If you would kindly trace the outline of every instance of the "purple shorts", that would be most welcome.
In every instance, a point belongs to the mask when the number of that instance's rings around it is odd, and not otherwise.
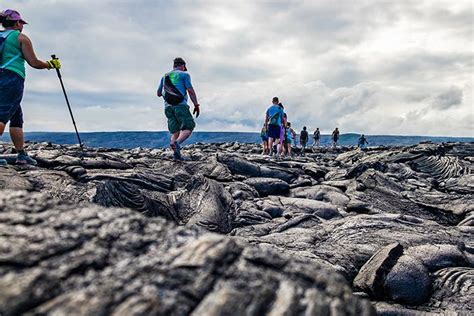
[[[285,139],[285,129],[282,125],[280,128],[279,143],[282,144],[283,144],[283,143]]]

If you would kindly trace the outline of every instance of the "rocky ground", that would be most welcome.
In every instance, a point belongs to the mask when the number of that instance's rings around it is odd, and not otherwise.
[[[38,166],[10,166],[0,169],[0,314],[109,315],[339,315],[473,314],[474,308],[474,144],[422,144],[410,147],[373,148],[363,151],[347,148],[334,150],[320,149],[291,159],[273,160],[259,154],[261,148],[247,144],[198,144],[186,147],[183,151],[190,161],[174,162],[168,149],[147,149],[119,150],[103,148],[87,149],[82,160],[78,147],[41,144],[28,144],[29,153],[38,160]],[[14,159],[9,145],[0,143],[0,155]]]

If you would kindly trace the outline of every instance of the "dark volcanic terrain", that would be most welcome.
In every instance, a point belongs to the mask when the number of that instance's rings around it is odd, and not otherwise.
[[[126,150],[88,147],[82,161],[78,147],[41,144],[28,144],[29,154],[38,160],[38,166],[10,166],[0,169],[0,315],[223,315],[359,315],[474,314],[474,143],[423,144],[409,147],[372,148],[366,151],[344,148],[335,150],[321,149],[291,159],[275,160],[261,155],[258,145],[229,143],[191,145],[182,150],[190,161],[174,162],[170,150],[141,148]],[[15,159],[9,145],[0,143],[0,155]]]

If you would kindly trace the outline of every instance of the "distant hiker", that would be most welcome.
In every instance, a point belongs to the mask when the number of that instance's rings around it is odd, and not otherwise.
[[[308,140],[308,134],[306,126],[304,126],[302,131],[300,133],[300,143],[302,147],[302,153],[303,157],[305,155],[305,151]]]
[[[332,147],[335,148],[336,148],[338,140],[339,140],[339,131],[337,127],[336,127],[334,131],[332,133]]]
[[[269,154],[270,150],[268,142],[268,134],[266,125],[264,124],[261,131],[260,136],[262,140],[262,150],[263,148],[262,154],[264,155]]]
[[[291,156],[292,152],[292,142],[295,138],[296,134],[294,130],[292,129],[291,124],[290,122],[287,122],[285,130],[284,143],[284,150],[287,155]]]
[[[265,122],[265,126],[267,127],[268,139],[268,145],[270,149],[273,149],[274,142],[276,140],[280,138],[280,133],[281,127],[283,123],[283,107],[278,105],[279,101],[278,97],[274,97],[272,100],[272,105],[267,109],[266,113]],[[273,150],[272,151],[271,155],[273,154]]]
[[[363,133],[359,138],[358,141],[358,147],[362,149],[365,149],[367,144],[369,144]]]
[[[164,97],[165,112],[168,122],[168,129],[171,134],[170,142],[170,146],[173,151],[173,156],[175,160],[182,160],[181,151],[181,144],[190,136],[195,127],[195,122],[189,108],[187,93],[194,105],[193,113],[198,117],[200,113],[200,104],[198,103],[196,94],[191,83],[191,76],[187,72],[186,63],[182,58],[178,57],[173,60],[173,70],[165,74],[161,80],[157,92],[157,97]]]
[[[297,147],[298,143],[297,138],[296,139],[297,134],[295,130],[291,127],[291,126],[290,124],[291,137],[292,145],[295,147]]]
[[[319,147],[320,145],[320,131],[318,127],[314,132],[313,134],[314,144],[313,142],[313,147]]]
[[[33,165],[37,164],[36,160],[28,156],[24,149],[23,116],[21,104],[24,90],[25,72],[25,61],[32,67],[38,69],[49,69],[62,67],[58,59],[54,59],[47,61],[41,61],[36,57],[31,40],[26,35],[22,34],[23,27],[26,23],[22,18],[19,12],[14,10],[9,9],[0,13],[0,21],[4,29],[0,31],[0,136],[2,135],[8,122],[10,122],[9,133],[17,153],[16,164],[24,165],[28,164]],[[6,165],[7,161],[0,158],[0,165]]]

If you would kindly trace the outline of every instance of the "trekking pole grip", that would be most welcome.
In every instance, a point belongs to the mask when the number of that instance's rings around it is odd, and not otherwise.
[[[56,71],[59,78],[61,78],[61,75],[59,69],[55,68]],[[58,59],[54,53],[53,55],[52,53],[51,58],[55,60],[56,59]]]

